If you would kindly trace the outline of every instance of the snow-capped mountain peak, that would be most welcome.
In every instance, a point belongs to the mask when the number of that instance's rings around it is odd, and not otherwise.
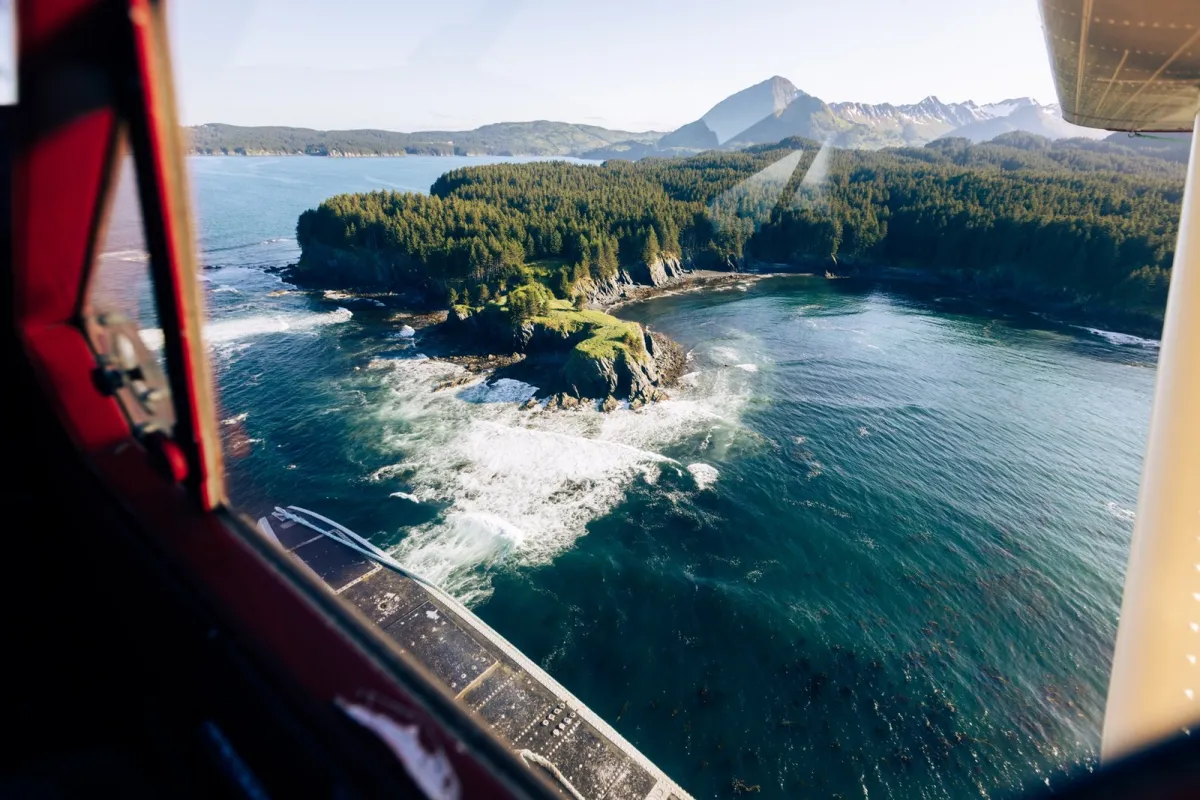
[[[973,102],[957,103],[946,103],[931,95],[914,104],[894,105],[890,103],[873,104],[848,102],[830,104],[830,108],[835,115],[848,122],[866,125],[873,128],[913,129],[913,139],[935,136],[949,130],[987,118]]]
[[[1014,112],[1022,108],[1035,107],[1041,107],[1035,99],[1028,97],[1021,97],[1007,99],[999,102],[986,104],[979,107],[988,117],[992,118],[1008,116]]]
[[[982,105],[970,100],[949,103],[932,94],[912,104],[841,102],[829,104],[802,91],[784,77],[776,76],[725,98],[700,118],[659,139],[656,150],[666,153],[694,152],[717,147],[735,147],[776,142],[788,137],[798,136],[846,147],[871,148],[923,145],[935,139],[950,136],[985,141],[1008,131],[1025,131],[1053,139],[1076,136],[1096,136],[1104,134],[1065,123],[1057,105],[1043,105],[1029,97],[1016,97]]]
[[[896,105],[889,103],[872,104],[856,102],[833,103],[829,107],[833,115],[848,123],[865,127],[872,132],[861,141],[872,141],[877,146],[884,144],[917,144],[962,130],[967,136],[983,125],[983,130],[1026,129],[1032,127],[1044,132],[1047,128],[1040,120],[1060,117],[1058,106],[1042,105],[1032,98],[1020,97],[980,105],[972,101],[948,103],[931,94],[917,103]],[[996,122],[1012,117],[1013,125]]]

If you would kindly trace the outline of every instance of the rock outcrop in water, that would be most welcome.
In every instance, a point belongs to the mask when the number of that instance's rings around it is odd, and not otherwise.
[[[662,398],[664,394],[659,387],[672,381],[678,375],[671,376],[669,371],[677,353],[682,355],[682,348],[661,334],[646,332],[644,336],[645,357],[641,357],[631,348],[614,348],[609,352],[596,354],[577,347],[572,350],[563,367],[563,378],[577,397],[626,397],[632,402],[650,402]]]
[[[551,391],[565,392],[576,398],[622,398],[638,405],[665,398],[664,387],[670,386],[683,371],[683,349],[661,333],[645,331],[638,323],[623,321],[597,310],[571,308],[565,301],[555,301],[545,314],[516,324],[504,306],[492,302],[482,306],[455,305],[449,310],[443,331],[463,349],[478,354],[516,352],[562,362],[549,381]],[[394,266],[377,253],[348,252],[316,247],[286,277],[302,285],[373,287],[395,285]],[[588,279],[582,287],[591,303],[606,305],[635,297],[647,290],[683,282],[689,273],[679,258],[665,253],[651,261],[620,269],[614,277],[598,282]],[[418,304],[429,301],[420,291],[407,297]]]
[[[624,321],[598,311],[557,308],[519,325],[513,325],[505,314],[494,308],[477,310],[458,305],[450,313],[445,324],[446,334],[471,349],[520,352],[537,358],[549,380],[540,380],[544,389],[578,398],[627,398],[634,406],[666,398],[665,389],[682,374],[685,357],[682,347],[661,333],[646,330],[634,322]]]

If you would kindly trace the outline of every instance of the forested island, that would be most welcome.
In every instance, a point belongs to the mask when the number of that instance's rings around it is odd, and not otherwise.
[[[330,131],[280,126],[239,126],[215,123],[186,127],[184,131],[189,153],[200,155],[294,155],[349,157],[423,155],[506,155],[571,156],[624,141],[652,143],[663,134],[655,132],[614,131],[597,126],[547,121],[490,124],[470,131],[428,131],[408,133],[373,129]]]
[[[292,275],[300,283],[341,288],[379,288],[408,292],[451,310],[450,321],[492,343],[569,350],[566,383],[582,396],[600,392],[651,399],[658,375],[630,375],[670,346],[586,305],[611,302],[638,284],[660,285],[691,269],[742,271],[814,270],[836,275],[868,275],[883,270],[949,283],[987,297],[1002,297],[1065,315],[1157,336],[1165,303],[1183,187],[1179,143],[1147,146],[1117,141],[1050,140],[1024,133],[1009,133],[983,145],[948,138],[920,147],[870,151],[836,150],[797,137],[739,152],[711,152],[684,159],[613,160],[600,166],[545,162],[474,167],[450,171],[433,184],[429,195],[385,191],[332,197],[300,217],[296,233],[303,254]]]

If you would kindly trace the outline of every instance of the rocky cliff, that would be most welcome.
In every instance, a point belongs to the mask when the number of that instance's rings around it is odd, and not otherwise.
[[[590,303],[603,306],[610,305],[628,297],[636,288],[648,286],[657,287],[668,285],[678,281],[690,272],[677,255],[663,254],[649,264],[639,264],[621,268],[615,276],[600,282],[590,282],[590,287],[585,287],[587,299]]]
[[[633,406],[666,398],[661,387],[671,385],[682,373],[686,355],[681,346],[661,333],[642,330],[642,348],[619,348],[606,353],[594,353],[583,347],[574,347],[563,367],[563,377],[575,397],[627,397]]]

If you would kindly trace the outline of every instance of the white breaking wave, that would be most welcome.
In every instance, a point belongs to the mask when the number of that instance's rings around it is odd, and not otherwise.
[[[403,499],[415,503],[420,503],[421,501],[416,495],[400,491],[390,493],[390,497]]]
[[[661,452],[679,441],[714,431],[720,443],[707,452],[720,452],[740,430],[738,419],[749,389],[722,369],[699,374],[695,386],[672,390],[673,398],[636,411],[533,412],[521,409],[519,400],[532,396],[535,387],[505,378],[484,387],[482,380],[458,390],[435,390],[438,385],[467,374],[463,368],[442,361],[380,359],[371,363],[391,393],[377,410],[383,453],[396,461],[373,472],[373,481],[401,477],[417,498],[446,504],[446,514],[436,521],[410,529],[394,553],[398,560],[442,585],[465,602],[478,603],[491,593],[491,577],[499,569],[547,564],[585,534],[588,523],[616,508],[636,480],[654,481],[664,469],[682,474],[686,467]]]
[[[1080,326],[1083,329],[1106,340],[1112,344],[1122,346],[1136,346],[1151,349],[1158,349],[1161,343],[1157,340],[1143,338],[1134,335],[1111,331]]]
[[[218,320],[205,325],[203,330],[205,342],[211,346],[235,343],[243,339],[266,334],[279,333],[309,333],[328,325],[347,322],[354,316],[348,309],[340,308],[330,312],[304,312],[284,314],[269,314]],[[160,328],[139,330],[140,337],[148,349],[161,349],[163,345],[163,334]]]
[[[308,333],[328,325],[348,322],[353,316],[352,312],[343,307],[330,312],[306,312],[225,319],[209,323],[204,328],[204,338],[210,344],[218,344],[231,342],[255,336],[274,333]]]
[[[694,463],[687,466],[687,470],[693,477],[699,489],[704,490],[709,488],[716,482],[719,477],[719,471],[710,465],[703,463]]]
[[[437,585],[455,587],[463,564],[478,564],[486,567],[503,564],[526,540],[526,532],[501,517],[483,512],[448,513],[443,524],[438,526],[438,535],[424,540],[421,547],[413,549],[402,559],[407,566]],[[467,600],[474,599],[475,593],[468,591],[463,594]]]
[[[1108,501],[1106,507],[1111,515],[1116,518],[1126,521],[1133,521],[1136,517],[1136,512],[1131,509],[1125,508],[1113,501]]]
[[[738,369],[751,373],[758,372],[758,365],[751,363],[744,363],[733,365]]]

